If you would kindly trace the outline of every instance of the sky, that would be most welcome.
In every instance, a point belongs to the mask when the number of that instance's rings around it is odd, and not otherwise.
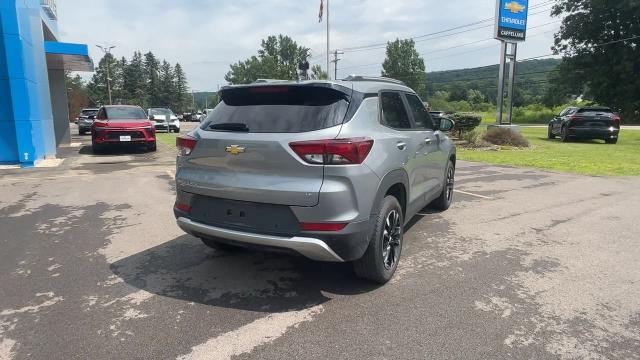
[[[319,0],[58,0],[59,29],[63,41],[90,44],[90,54],[96,63],[102,55],[96,44],[116,45],[113,54],[118,57],[130,58],[134,51],[151,52],[172,63],[179,62],[184,68],[193,91],[213,91],[225,84],[224,76],[229,70],[229,65],[256,54],[262,40],[270,35],[285,34],[293,38],[298,44],[312,49],[311,64],[319,64],[326,69],[326,22],[318,23]],[[428,34],[492,18],[495,14],[495,0],[330,0],[331,49],[344,49]],[[499,62],[499,42],[493,38],[492,21],[483,23],[444,34],[416,39],[416,48],[425,60],[427,72],[490,65]],[[559,29],[559,19],[550,17],[550,0],[530,0],[528,40],[518,47],[518,59],[548,54],[553,41],[553,33]],[[338,65],[338,77],[342,78],[350,74],[379,75],[385,53],[384,46],[365,51],[345,51]]]

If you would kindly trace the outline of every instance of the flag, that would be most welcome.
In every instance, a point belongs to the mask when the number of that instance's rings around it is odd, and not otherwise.
[[[323,0],[320,1],[319,18],[319,23],[322,22],[323,14],[324,7]]]

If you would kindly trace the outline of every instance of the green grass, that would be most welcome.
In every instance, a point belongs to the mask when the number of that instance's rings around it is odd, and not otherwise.
[[[599,176],[640,176],[640,131],[622,131],[617,145],[608,145],[601,141],[580,141],[563,143],[558,140],[547,140],[547,128],[521,128],[521,132],[530,142],[533,148],[525,149],[505,149],[498,151],[469,150],[460,148],[458,152],[458,158],[462,160],[525,167],[530,167],[579,174]]]
[[[158,141],[174,149],[176,148],[176,137],[180,134],[174,133],[156,133],[157,142]]]

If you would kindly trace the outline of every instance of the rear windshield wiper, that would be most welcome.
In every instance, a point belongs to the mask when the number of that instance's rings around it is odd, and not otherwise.
[[[249,132],[249,128],[243,123],[216,123],[218,124],[213,124],[209,126],[209,129],[214,130],[228,131],[245,132]]]

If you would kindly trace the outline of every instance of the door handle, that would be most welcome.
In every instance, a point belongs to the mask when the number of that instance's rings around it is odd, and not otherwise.
[[[398,142],[397,145],[396,145],[399,150],[405,150],[406,148],[406,143],[402,142]]]

